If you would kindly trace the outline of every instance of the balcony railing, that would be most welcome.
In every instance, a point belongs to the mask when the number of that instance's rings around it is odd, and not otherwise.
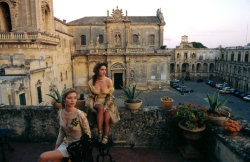
[[[52,35],[44,33],[36,32],[29,32],[31,33],[23,32],[22,33],[16,32],[11,32],[5,33],[7,32],[1,32],[0,35],[0,43],[4,43],[9,42],[13,43],[14,42],[21,42],[19,41],[28,42],[33,42],[38,41],[44,43],[50,44],[54,44],[55,45],[59,43],[59,37]]]

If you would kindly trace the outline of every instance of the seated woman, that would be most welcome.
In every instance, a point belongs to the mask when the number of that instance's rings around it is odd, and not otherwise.
[[[92,79],[88,82],[89,90],[89,105],[90,111],[97,115],[97,119],[98,133],[98,141],[104,143],[102,144],[107,144],[108,142],[108,137],[110,129],[110,124],[114,124],[120,120],[120,117],[115,103],[112,94],[114,90],[112,82],[112,80],[106,77],[106,72],[107,64],[105,63],[98,63],[94,68],[93,72],[95,73],[93,74]],[[103,125],[104,127],[104,137],[103,134]]]
[[[59,115],[59,126],[60,124],[59,134],[56,142],[55,149],[55,150],[42,153],[39,158],[38,162],[49,162],[47,161],[59,162],[65,157],[69,157],[69,155],[67,151],[67,146],[71,143],[80,139],[82,135],[83,131],[90,137],[91,137],[91,133],[89,128],[89,124],[87,119],[83,113],[79,110],[74,107],[76,105],[77,97],[77,93],[74,89],[70,88],[65,90],[64,91],[62,95],[62,104],[63,108],[60,110]]]

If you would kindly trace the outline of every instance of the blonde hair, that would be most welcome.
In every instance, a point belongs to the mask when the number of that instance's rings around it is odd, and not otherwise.
[[[73,88],[67,88],[69,89],[65,89],[62,93],[62,98],[61,103],[63,108],[65,108],[65,100],[68,94],[72,93],[76,93],[77,94],[76,90]]]

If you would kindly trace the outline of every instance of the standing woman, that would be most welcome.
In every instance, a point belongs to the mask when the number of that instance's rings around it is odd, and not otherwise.
[[[120,117],[113,97],[112,94],[114,90],[113,86],[112,81],[111,79],[105,76],[106,74],[107,63],[98,63],[94,68],[93,70],[94,74],[91,79],[88,83],[89,89],[89,105],[90,111],[95,114],[96,114],[98,130],[98,141],[104,143],[102,144],[107,144],[108,142],[108,137],[110,130],[110,124],[113,124],[119,121]],[[104,129],[104,133],[103,135],[103,131]]]
[[[55,148],[55,150],[42,153],[39,158],[38,162],[46,162],[51,161],[56,162],[60,162],[62,158],[66,157],[70,157],[67,151],[67,146],[72,142],[80,140],[81,136],[84,131],[89,137],[91,137],[91,133],[89,128],[89,124],[87,119],[83,113],[79,110],[74,107],[76,105],[77,97],[77,93],[74,89],[70,88],[65,90],[64,91],[62,95],[62,104],[63,108],[60,110],[59,115],[59,122],[60,126],[59,133],[56,143]]]

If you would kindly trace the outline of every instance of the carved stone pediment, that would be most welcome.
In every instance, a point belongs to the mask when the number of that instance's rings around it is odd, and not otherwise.
[[[111,16],[112,17],[108,16],[107,17],[107,21],[113,22],[117,22],[128,21],[127,15],[126,18],[123,14],[122,9],[118,9],[118,5],[116,9],[113,9]]]
[[[122,63],[116,63],[111,66],[111,70],[124,70],[125,69]]]

